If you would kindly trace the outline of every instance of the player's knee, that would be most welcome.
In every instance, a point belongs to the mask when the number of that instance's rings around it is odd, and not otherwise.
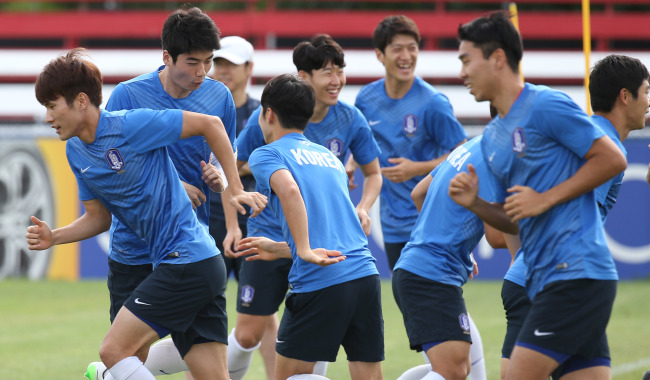
[[[241,347],[247,349],[253,348],[254,347],[260,344],[262,337],[261,335],[250,333],[252,332],[248,332],[241,334],[242,335],[237,334],[237,340]]]
[[[121,353],[118,345],[112,344],[110,340],[104,339],[100,348],[99,353],[100,358],[103,363],[110,369],[114,365],[121,360],[123,355]]]

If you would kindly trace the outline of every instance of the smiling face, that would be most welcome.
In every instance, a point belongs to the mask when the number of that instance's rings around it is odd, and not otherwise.
[[[630,130],[635,130],[644,128],[648,111],[650,106],[650,92],[648,80],[644,80],[637,92],[636,99],[631,98],[629,105],[627,116],[628,124],[630,126]]]
[[[182,53],[177,56],[176,62],[173,62],[171,55],[165,50],[163,53],[163,60],[166,66],[167,73],[163,86],[166,92],[175,98],[182,98],[186,97],[193,91],[199,88],[212,66],[213,51],[201,51],[189,53]]]
[[[481,50],[475,46],[473,42],[462,40],[459,46],[459,58],[462,65],[459,77],[462,79],[465,86],[474,97],[477,102],[486,101],[491,101],[493,97],[491,93],[494,87],[491,79],[493,78],[489,59],[485,59]]]
[[[46,108],[45,122],[49,123],[59,136],[60,140],[65,141],[72,137],[79,136],[82,128],[82,120],[80,112],[74,104],[78,102],[79,96],[76,97],[72,105],[68,105],[64,97],[60,96],[53,101],[49,101],[43,104]]]
[[[244,91],[247,85],[252,69],[252,64],[248,63],[237,65],[223,58],[216,58],[214,61],[214,79],[224,83],[231,91],[233,93],[240,91]]]
[[[397,34],[385,48],[383,52],[376,48],[376,54],[379,61],[384,65],[387,79],[398,82],[410,82],[414,80],[415,76],[415,69],[419,52],[419,47],[417,41],[413,36],[405,34]]]
[[[300,77],[313,87],[316,99],[316,108],[335,105],[338,101],[341,90],[346,82],[345,74],[343,68],[330,62],[320,69],[316,70],[312,70],[311,74],[304,71],[299,72]]]

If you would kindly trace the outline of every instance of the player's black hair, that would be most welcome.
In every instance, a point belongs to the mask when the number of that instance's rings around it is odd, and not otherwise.
[[[315,95],[312,87],[307,83],[290,74],[282,74],[271,79],[265,86],[261,97],[262,113],[264,114],[270,107],[277,116],[281,125],[287,129],[295,129],[304,130],[313,114],[315,103]]]
[[[403,15],[392,15],[384,18],[377,26],[373,34],[373,46],[384,54],[386,46],[390,44],[396,35],[402,34],[412,36],[419,45],[421,38],[418,27],[413,20]]]
[[[161,40],[162,48],[170,54],[174,63],[179,55],[185,53],[190,53],[202,51],[211,51],[220,49],[220,32],[212,19],[200,9],[196,7],[188,8],[182,8],[177,10],[170,14],[164,23],[161,35]]]
[[[523,45],[520,34],[510,19],[510,14],[506,11],[495,11],[464,24],[460,25],[458,29],[458,39],[461,41],[468,41],[473,43],[475,47],[481,50],[485,59],[489,58],[492,53],[498,49],[502,49],[505,53],[509,67],[517,74],[519,71],[519,64],[523,55]]]
[[[309,41],[304,41],[300,43],[294,48],[293,55],[293,61],[298,71],[304,71],[311,74],[312,70],[318,70],[331,63],[342,68],[345,67],[344,54],[342,49],[339,44],[332,39],[328,34],[320,34],[315,36]]]
[[[75,48],[60,56],[52,60],[45,66],[36,79],[35,88],[35,94],[38,101],[42,104],[56,100],[59,96],[63,96],[68,105],[72,105],[74,100],[81,91],[86,94],[93,105],[100,106],[102,102],[102,74],[95,64],[84,58],[84,48]]]
[[[648,80],[650,76],[647,68],[640,60],[628,56],[611,54],[596,63],[592,69],[589,76],[589,86],[591,105],[594,112],[611,112],[621,89],[625,89],[630,92],[633,98],[637,99],[638,91],[644,80]]]

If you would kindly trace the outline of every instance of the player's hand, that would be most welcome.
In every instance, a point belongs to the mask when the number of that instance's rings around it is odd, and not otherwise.
[[[366,236],[369,236],[371,231],[371,219],[366,211],[362,209],[358,208],[356,210],[363,230]]]
[[[190,200],[192,204],[193,209],[195,209],[205,202],[207,198],[201,190],[196,187],[185,182],[181,181]]]
[[[46,222],[40,220],[34,216],[31,216],[31,220],[34,225],[27,227],[27,233],[25,236],[30,250],[44,250],[50,248],[52,245],[52,232],[50,228]]]
[[[473,270],[471,274],[470,272],[469,279],[472,279],[479,274],[478,266],[476,261],[474,258],[473,253],[470,252],[470,256],[473,264]]]
[[[221,173],[219,169],[213,165],[209,163],[205,163],[205,161],[201,161],[200,164],[202,172],[202,178],[205,183],[209,186],[211,190],[217,193],[223,192],[225,188],[223,178]]]
[[[515,185],[507,190],[508,192],[514,194],[509,196],[505,199],[505,203],[503,207],[506,214],[514,222],[524,218],[533,217],[541,214],[547,211],[550,207],[547,203],[544,194],[539,193],[529,187],[520,185]]]
[[[468,172],[461,172],[457,174],[451,179],[449,187],[449,196],[458,204],[469,209],[478,197],[479,181],[474,167],[472,164],[468,164]]]
[[[242,232],[238,225],[237,228],[231,229],[227,229],[227,233],[223,241],[224,255],[229,258],[236,258],[235,253],[232,248],[238,246],[242,237]]]
[[[389,158],[388,162],[396,165],[382,168],[381,169],[382,174],[389,180],[396,183],[404,182],[416,176],[417,174],[417,169],[414,161],[403,157],[399,157],[395,158]]]
[[[359,186],[355,183],[355,172],[354,170],[348,171],[348,169],[346,166],[346,172],[348,176],[349,181],[348,186],[350,191],[355,189]]]
[[[267,197],[261,193],[255,192],[248,192],[241,190],[239,193],[231,195],[230,203],[243,215],[247,212],[246,211],[242,204],[245,204],[251,207],[251,217],[254,217],[260,214],[267,205]]]
[[[289,247],[284,242],[284,246],[281,244],[265,237],[247,237],[240,240],[236,248],[238,251],[233,253],[233,257],[246,257],[246,261],[253,261],[257,260],[272,261],[286,256]],[[288,252],[290,257],[291,257],[290,252]]]
[[[345,260],[347,256],[342,256],[340,251],[329,250],[322,248],[317,248],[302,252],[298,252],[299,257],[307,262],[315,264],[321,266],[327,266],[338,263]]]

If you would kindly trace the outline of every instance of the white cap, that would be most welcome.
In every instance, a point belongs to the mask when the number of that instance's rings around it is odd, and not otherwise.
[[[219,58],[225,59],[236,65],[240,65],[253,60],[253,54],[254,50],[252,44],[243,38],[236,36],[229,36],[220,40],[221,45],[221,49],[214,51],[214,59]]]

